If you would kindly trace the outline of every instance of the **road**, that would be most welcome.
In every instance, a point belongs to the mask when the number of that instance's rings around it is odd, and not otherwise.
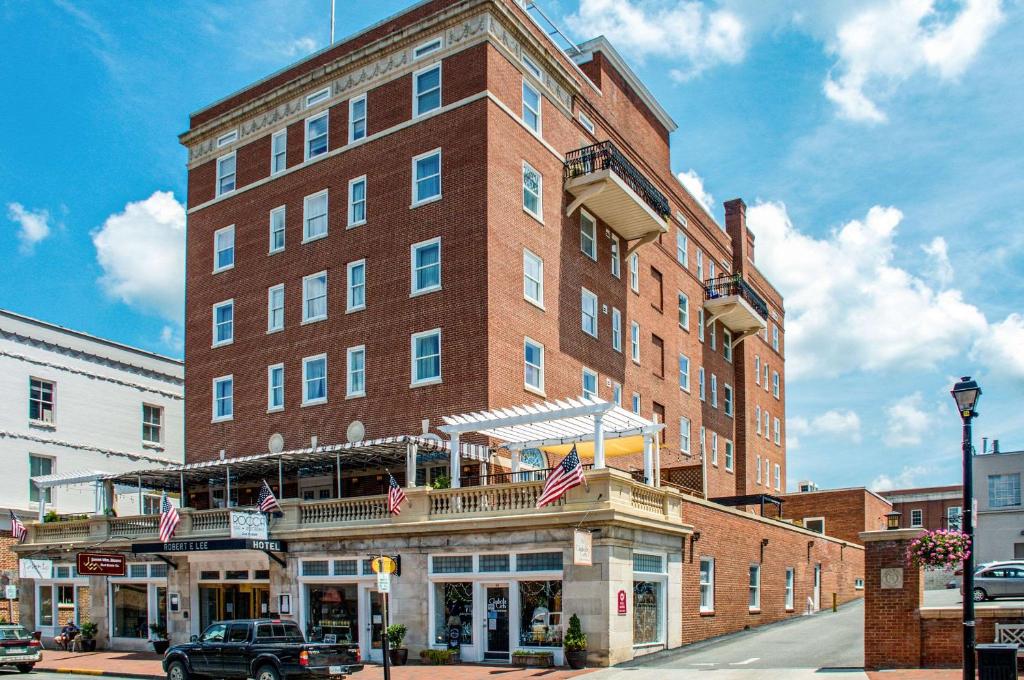
[[[933,590],[925,591],[924,600],[923,604],[927,607],[960,607],[962,603],[962,599],[959,590],[953,589],[945,590]],[[1010,607],[1011,608],[1024,608],[1024,598],[1000,598],[998,599],[974,604],[976,608]]]

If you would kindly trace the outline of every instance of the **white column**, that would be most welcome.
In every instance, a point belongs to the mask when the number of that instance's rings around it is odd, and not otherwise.
[[[406,488],[416,488],[416,462],[418,455],[418,445],[414,443],[408,443],[406,449]]]
[[[660,446],[661,432],[659,432],[654,435],[654,486],[659,487],[661,486],[661,475]]]
[[[653,442],[650,434],[643,434],[643,453],[644,479],[645,483],[653,486],[654,475],[653,470]]]
[[[605,469],[604,435],[603,422],[603,414],[594,414],[594,469]]]
[[[456,432],[451,434],[450,439],[450,476],[452,489],[461,487],[460,476],[461,467],[460,454],[460,443],[459,439],[460,435]]]
[[[137,486],[138,510],[137,514],[142,515],[143,513],[143,501],[142,484],[142,480],[141,475],[137,475]]]
[[[231,508],[231,480],[230,465],[225,466],[226,479],[225,500],[225,508]]]
[[[489,482],[488,478],[487,480],[489,467],[487,461],[481,461],[479,469],[480,486],[484,486]]]
[[[511,451],[511,472],[516,473],[520,471],[521,465],[521,449],[515,449]]]

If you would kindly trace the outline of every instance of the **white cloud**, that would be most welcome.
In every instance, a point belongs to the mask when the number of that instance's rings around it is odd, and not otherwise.
[[[861,122],[882,122],[887,118],[876,102],[886,97],[908,79],[920,73],[930,73],[945,81],[955,80],[964,73],[1003,19],[1000,0],[961,0],[948,12],[938,0],[886,0],[868,5],[857,13],[844,19],[837,28],[827,50],[837,58],[836,66],[823,85],[825,95],[836,104],[842,117]]]
[[[161,330],[160,341],[163,345],[174,352],[179,353],[183,350],[184,344],[184,339],[182,331],[180,327],[177,328],[170,325],[165,325]]]
[[[987,332],[976,340],[970,354],[971,359],[983,362],[994,370],[1024,381],[1024,316],[1018,313],[1012,313],[1003,321],[990,325]]]
[[[930,267],[930,274],[940,285],[945,286],[952,282],[954,271],[948,255],[948,247],[947,243],[943,237],[939,236],[934,238],[930,243],[922,246],[922,250],[931,258]]]
[[[926,467],[920,466],[908,467],[910,466],[904,466],[901,472],[893,477],[885,474],[881,474],[874,478],[869,487],[872,491],[881,492],[896,489],[902,489],[913,488],[917,485],[916,481],[919,476],[927,474],[929,471]]]
[[[745,56],[746,38],[744,25],[735,13],[722,9],[710,11],[699,2],[688,0],[581,0],[577,12],[566,17],[568,25],[584,39],[605,35],[617,49],[642,61],[649,57],[665,58],[679,64],[668,72],[675,81],[685,81],[720,63],[738,63]]]
[[[920,444],[923,436],[932,422],[932,417],[921,408],[922,400],[921,393],[914,393],[895,402],[887,408],[886,445],[892,447],[915,446]]]
[[[969,347],[987,328],[985,317],[978,308],[965,302],[959,290],[932,287],[919,277],[894,264],[895,234],[903,214],[893,207],[871,207],[864,220],[853,220],[820,239],[801,233],[792,223],[783,203],[760,203],[747,210],[748,223],[757,237],[756,257],[759,268],[784,295],[786,308],[787,374],[791,380],[809,376],[828,377],[863,370],[929,368]]]
[[[98,282],[108,295],[145,311],[154,312],[178,325],[182,323],[184,292],[184,263],[185,209],[170,192],[157,191],[145,200],[128,203],[122,212],[109,216],[101,227],[92,232],[92,239],[97,252],[97,259],[104,272]]]
[[[18,224],[17,238],[20,240],[19,251],[26,256],[33,252],[35,245],[49,236],[51,229],[49,223],[50,215],[46,209],[32,210],[26,209],[21,203],[13,202],[7,205],[8,213],[8,219]]]
[[[801,436],[810,434],[815,435],[830,435],[838,437],[846,437],[855,442],[861,442],[861,421],[859,415],[851,410],[832,409],[809,420],[807,418],[798,416],[787,419],[787,444],[791,443],[791,436],[795,434]]]
[[[288,58],[300,58],[309,55],[317,49],[318,45],[317,41],[313,38],[309,36],[302,36],[284,44],[279,47],[279,52],[284,56]]]
[[[710,214],[715,204],[714,197],[704,188],[704,180],[699,176],[695,170],[691,169],[685,172],[680,172],[676,175],[678,180],[702,207]]]

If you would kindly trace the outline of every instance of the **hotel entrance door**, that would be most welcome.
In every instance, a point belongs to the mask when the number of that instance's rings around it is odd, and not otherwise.
[[[215,621],[219,621],[263,617],[269,613],[269,586],[245,583],[205,584],[199,586],[200,631],[204,630]]]

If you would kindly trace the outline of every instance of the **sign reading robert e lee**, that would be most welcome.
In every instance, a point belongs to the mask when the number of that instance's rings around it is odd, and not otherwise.
[[[190,540],[150,543],[133,543],[131,549],[133,553],[169,553],[219,551],[254,550],[272,552],[287,552],[287,547],[284,541],[273,539],[239,539]]]
[[[81,576],[99,575],[114,576],[126,576],[126,558],[124,554],[108,553],[96,553],[82,552],[77,555],[77,573]]]

